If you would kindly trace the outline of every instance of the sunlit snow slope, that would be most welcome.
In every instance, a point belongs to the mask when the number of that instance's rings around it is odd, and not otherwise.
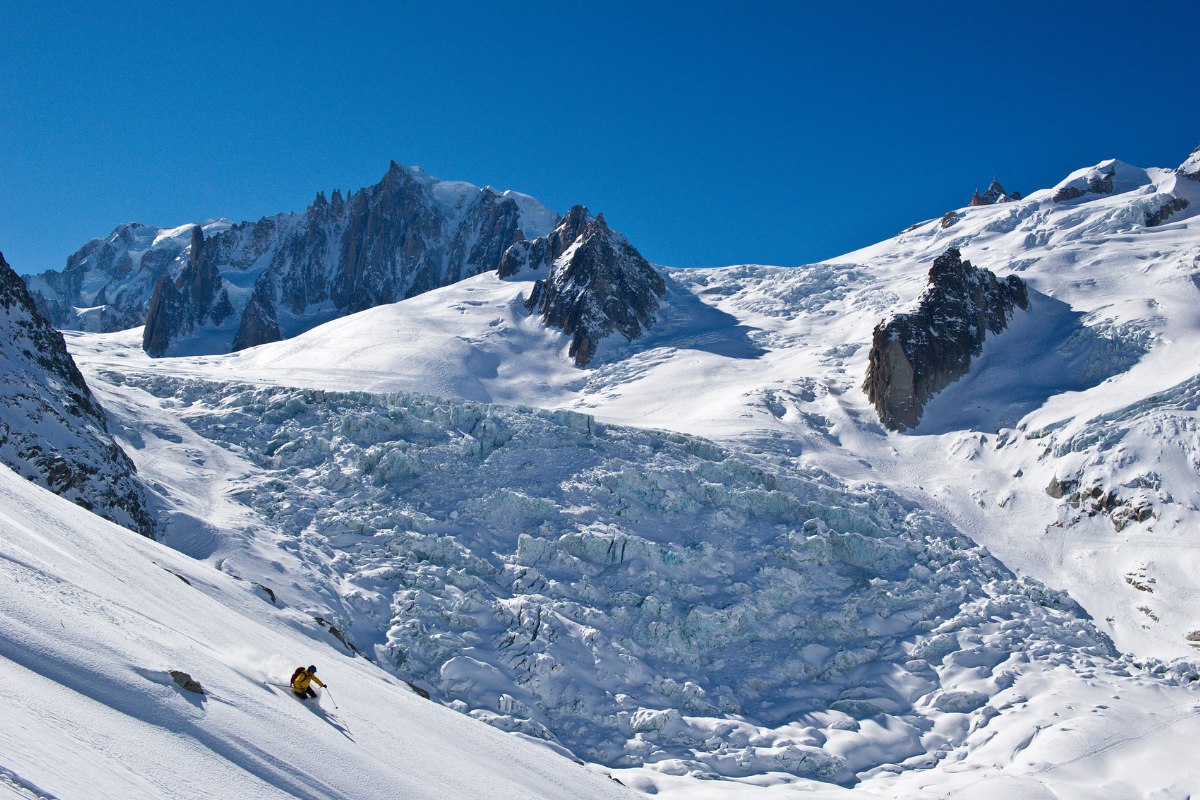
[[[878,480],[945,512],[1012,568],[1073,592],[1123,648],[1166,657],[1192,654],[1188,634],[1200,629],[1200,598],[1190,578],[1200,570],[1197,392],[1200,339],[1200,183],[1166,170],[1145,170],[1109,160],[1017,202],[961,209],[949,228],[936,219],[831,263],[791,268],[745,266],[714,270],[669,270],[668,295],[650,336],[630,347],[608,345],[594,369],[576,370],[563,355],[566,341],[527,316],[521,303],[536,274],[504,282],[488,274],[331,323],[302,336],[237,355],[146,366],[121,335],[76,338],[75,350],[87,363],[130,363],[162,371],[325,388],[425,392],[484,401],[577,409],[606,421],[670,429],[801,456],[846,478]],[[861,390],[872,327],[886,315],[915,301],[933,258],[952,245],[978,266],[1022,277],[1031,288],[1031,311],[1018,314],[1007,332],[990,342],[971,373],[931,402],[919,428],[904,436],[884,432]],[[1112,173],[1112,194],[1087,193],[1088,179]],[[1152,228],[1146,224],[1177,198],[1191,203]],[[1069,188],[1084,194],[1056,201]]]
[[[311,619],[293,609],[273,607],[253,586],[94,516],[0,467],[0,672],[0,706],[0,796],[30,798],[268,798],[629,797],[627,790],[553,753],[431,704],[365,661],[347,656]],[[297,702],[284,687],[294,665],[311,661],[336,693],[336,712],[328,693],[319,704]],[[204,695],[184,691],[173,682],[169,670],[184,670],[203,685]]]
[[[232,356],[150,360],[139,351],[140,331],[67,338],[124,446],[157,496],[166,544],[272,590],[286,607],[337,626],[347,644],[446,704],[495,726],[552,742],[646,790],[716,798],[728,791],[848,786],[889,797],[939,796],[1184,797],[1200,780],[1176,744],[1196,731],[1194,668],[1157,660],[1191,656],[1200,638],[1198,444],[1200,313],[1200,182],[1107,161],[1017,202],[964,209],[827,264],[667,271],[667,292],[650,333],[630,346],[606,341],[591,369],[577,370],[566,358],[567,341],[527,316],[522,302],[538,275],[480,276]],[[1026,280],[1032,302],[905,435],[886,432],[861,390],[874,325],[916,301],[933,259],[953,245],[977,266]]]

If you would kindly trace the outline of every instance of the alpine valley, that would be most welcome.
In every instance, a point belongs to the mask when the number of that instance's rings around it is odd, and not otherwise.
[[[0,797],[480,797],[1187,798],[1200,790],[1193,744],[1200,724],[1200,149],[1177,168],[1142,168],[1110,159],[1023,194],[994,183],[945,215],[829,262],[795,266],[655,267],[600,215],[578,205],[560,216],[525,194],[444,181],[393,162],[379,184],[251,223],[216,219],[162,229],[130,223],[84,245],[61,270],[20,277],[0,261],[0,468],[1,681]],[[278,686],[298,663],[316,663],[332,691],[307,708]]]

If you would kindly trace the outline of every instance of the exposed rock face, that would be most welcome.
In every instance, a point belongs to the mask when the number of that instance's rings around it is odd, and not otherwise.
[[[1151,227],[1158,226],[1169,220],[1174,214],[1187,208],[1190,204],[1186,198],[1172,196],[1157,209],[1152,213],[1147,213],[1146,220],[1146,226]]]
[[[507,248],[530,233],[540,235],[553,216],[535,203],[535,213],[527,214],[513,196],[459,184],[444,184],[393,163],[380,183],[344,197],[336,190],[329,200],[321,193],[305,213],[286,220],[267,219],[253,225],[235,226],[211,259],[229,266],[267,262],[243,311],[230,345],[235,350],[294,335],[329,319],[406,298],[498,267]],[[243,240],[251,252],[244,256],[238,243]]]
[[[168,276],[162,276],[157,283],[150,303],[143,336],[143,349],[149,354],[156,357],[164,355],[173,337],[178,335],[185,320],[190,319],[190,306],[175,286],[175,281]]]
[[[631,341],[652,325],[659,301],[666,289],[663,279],[625,238],[608,227],[602,215],[592,218],[583,206],[575,206],[548,237],[515,245],[501,267],[509,273],[522,267],[552,264],[548,277],[536,282],[526,302],[526,308],[532,313],[540,315],[546,325],[562,330],[571,337],[568,353],[578,367],[591,363],[601,340],[617,332]]]
[[[416,169],[392,163],[380,183],[344,196],[337,190],[328,198],[321,192],[304,213],[284,214],[236,225],[223,221],[206,224],[202,235],[189,228],[166,230],[124,225],[106,240],[95,240],[73,257],[64,273],[46,273],[29,280],[41,303],[61,326],[108,330],[145,324],[144,345],[150,355],[228,351],[290,336],[340,316],[412,296],[499,267],[508,246],[549,234],[558,216],[526,195],[437,180]],[[91,307],[108,302],[103,314]]]
[[[502,257],[498,272],[501,278],[514,276],[523,270],[530,269],[536,270],[553,265],[580,236],[592,219],[586,208],[576,204],[559,222],[550,234],[530,241],[522,240],[515,243],[506,250]]]
[[[1020,192],[1007,193],[999,182],[994,178],[986,191],[982,195],[976,189],[968,205],[973,207],[1013,201],[1021,199]]]
[[[200,694],[204,694],[203,687],[198,681],[194,680],[190,674],[176,670],[169,670],[168,672],[173,681],[183,689],[187,691]]]
[[[154,531],[154,522],[147,509],[144,492],[131,461],[109,436],[105,416],[67,351],[62,335],[39,313],[23,280],[11,269],[0,254],[0,459],[17,473],[110,520],[150,537]]]
[[[135,223],[119,225],[108,237],[92,240],[69,258],[63,272],[49,271],[25,278],[40,312],[57,328],[96,331],[113,331],[141,325],[145,322],[149,300],[158,281],[166,274],[176,278],[187,262],[187,254],[191,236],[191,225],[173,229],[156,228]],[[212,220],[203,225],[209,236],[227,229],[231,224],[224,220]]]
[[[962,215],[954,211],[949,211],[941,218],[940,225],[941,229],[945,230],[957,223],[962,217]]]
[[[204,234],[199,226],[193,228],[185,267],[174,281],[167,275],[162,276],[156,285],[149,304],[143,336],[143,349],[152,356],[158,357],[166,354],[172,341],[205,326],[218,327],[233,314],[233,308],[221,277],[211,259],[205,259]]]
[[[281,340],[282,336],[273,306],[270,301],[269,293],[260,286],[255,289],[250,302],[241,316],[241,321],[232,343],[231,350],[236,351],[257,345]]]
[[[976,268],[962,259],[958,249],[950,248],[936,259],[929,273],[929,285],[921,297],[915,311],[897,315],[875,327],[864,389],[886,427],[900,431],[916,426],[929,399],[969,370],[971,359],[980,354],[987,333],[998,334],[1006,328],[1015,308],[1026,309],[1028,305],[1027,287],[1014,275],[999,281],[991,271]]]
[[[1061,186],[1051,198],[1053,202],[1063,202],[1079,198],[1089,194],[1112,194],[1114,190],[1114,184],[1115,166],[1107,169],[1094,169],[1089,172],[1080,180]]]

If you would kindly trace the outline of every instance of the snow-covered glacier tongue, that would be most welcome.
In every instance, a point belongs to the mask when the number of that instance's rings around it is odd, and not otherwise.
[[[212,556],[222,568],[270,588],[278,602],[306,610],[338,631],[330,647],[353,648],[447,704],[495,726],[555,743],[592,762],[710,778],[830,781],[849,785],[868,775],[936,764],[1011,705],[1015,684],[1026,669],[1124,670],[1109,642],[1066,596],[1015,575],[947,524],[877,485],[851,485],[789,457],[738,452],[692,436],[604,425],[583,414],[495,406],[409,394],[378,395],[210,382],[183,377],[99,369],[96,377],[127,400],[122,413],[180,426],[196,464],[221,452],[238,466],[214,475],[209,521],[223,541]],[[133,453],[152,477],[158,461],[149,435]],[[164,536],[186,535],[192,522],[176,514]],[[164,448],[183,436],[164,432]]]

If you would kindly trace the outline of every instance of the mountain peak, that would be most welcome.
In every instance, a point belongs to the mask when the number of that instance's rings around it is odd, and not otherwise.
[[[986,191],[981,194],[976,188],[968,205],[974,207],[1012,201],[1022,199],[1019,192],[1007,193],[1001,183],[994,176]]]
[[[1015,308],[1026,309],[1029,301],[1026,284],[1014,275],[1000,281],[991,271],[974,267],[956,247],[949,247],[935,259],[928,273],[928,284],[914,311],[897,315],[878,324],[874,330],[867,375],[863,387],[886,428],[901,431],[918,426],[926,403],[941,390],[968,372],[972,359],[980,355],[987,334],[999,334],[1006,328]]]
[[[536,281],[525,304],[530,313],[540,314],[546,326],[560,329],[571,337],[568,353],[578,367],[586,366],[592,361],[602,340],[617,332],[629,342],[653,325],[660,298],[665,292],[664,280],[626,239],[609,228],[602,214],[592,218],[584,206],[574,206],[551,236],[553,246],[545,248],[543,260],[548,258],[551,268],[547,278]]]

